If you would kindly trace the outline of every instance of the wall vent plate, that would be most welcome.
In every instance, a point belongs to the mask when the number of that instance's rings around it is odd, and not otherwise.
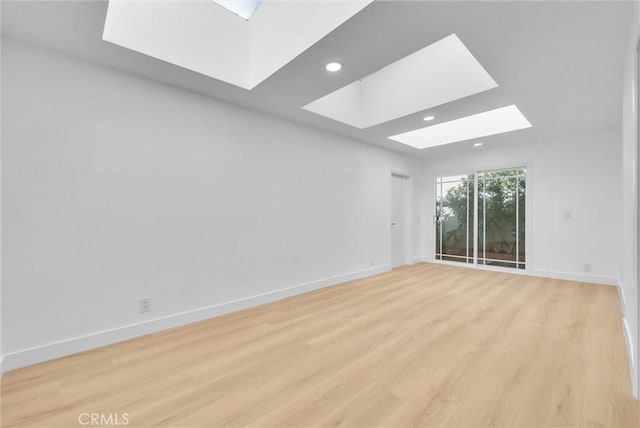
[[[150,312],[151,310],[151,299],[149,298],[144,298],[139,300],[139,312],[142,313]]]

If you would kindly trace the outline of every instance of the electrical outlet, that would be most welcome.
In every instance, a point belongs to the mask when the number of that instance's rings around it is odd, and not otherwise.
[[[563,212],[563,218],[567,220],[573,219],[572,218],[572,211],[568,210]]]
[[[591,272],[591,264],[589,263],[585,263],[584,266],[584,272]]]
[[[151,298],[144,298],[139,300],[139,312],[142,313],[150,312],[151,310]]]
[[[375,260],[376,259],[372,258],[370,260],[370,265],[373,266],[374,266],[375,262]]]

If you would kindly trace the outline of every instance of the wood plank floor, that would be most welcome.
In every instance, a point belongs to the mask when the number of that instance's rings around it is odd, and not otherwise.
[[[78,426],[81,413],[127,414],[129,426],[245,426],[276,427],[341,426],[363,427],[438,426],[597,426],[640,427],[640,404],[632,398],[626,349],[621,330],[621,313],[615,288],[511,274],[421,263],[220,317],[6,373],[2,381],[2,426]]]

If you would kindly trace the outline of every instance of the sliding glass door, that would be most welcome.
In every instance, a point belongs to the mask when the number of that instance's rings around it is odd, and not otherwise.
[[[485,171],[459,176],[438,177],[436,183],[436,260],[453,261],[488,266],[494,266],[524,269],[526,265],[525,236],[526,171],[523,167],[507,170]]]

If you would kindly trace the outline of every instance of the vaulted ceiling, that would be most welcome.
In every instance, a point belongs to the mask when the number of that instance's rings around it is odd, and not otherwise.
[[[7,1],[2,2],[2,35],[13,37],[181,88],[405,153],[426,157],[434,157],[468,150],[475,139],[419,150],[388,138],[515,104],[532,127],[481,138],[485,146],[528,144],[547,138],[620,125],[621,115],[622,78],[631,7],[630,3],[622,1],[585,2],[383,1],[378,0],[346,15],[346,20],[308,47],[280,64],[265,78],[245,88],[144,54],[103,40],[107,8],[107,1],[53,1],[49,2]],[[458,39],[497,86],[486,83],[455,97],[436,96],[433,88],[447,86],[441,74],[411,73],[397,67],[390,72],[390,65],[406,63],[409,57],[453,35]],[[380,103],[348,101],[357,107],[342,118],[304,108],[346,87],[360,86],[360,93],[367,79],[386,83],[367,92],[383,99],[398,98],[397,108],[380,110]],[[328,73],[323,65],[336,59],[345,67],[338,73]],[[436,118],[427,124],[422,120],[426,113]],[[395,85],[389,78],[399,74]]]

